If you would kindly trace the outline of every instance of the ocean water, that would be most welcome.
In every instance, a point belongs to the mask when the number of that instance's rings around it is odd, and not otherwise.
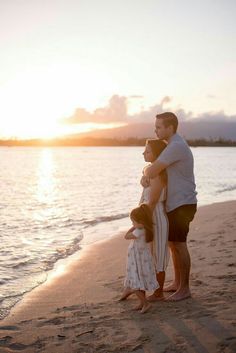
[[[12,306],[21,298],[23,294],[46,280],[48,272],[59,259],[66,258],[80,249],[82,244],[86,244],[110,237],[129,226],[128,212],[138,204],[142,189],[139,182],[144,164],[142,153],[143,147],[90,147],[44,148],[9,148],[1,147],[0,152],[0,187],[1,191],[0,206],[0,235],[1,239],[0,258],[0,318],[4,317]],[[222,201],[236,199],[236,148],[231,147],[199,147],[192,149],[195,161],[195,172],[199,205],[204,205]]]

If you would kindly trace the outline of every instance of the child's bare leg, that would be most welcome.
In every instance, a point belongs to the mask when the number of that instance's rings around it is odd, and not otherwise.
[[[156,274],[157,281],[159,285],[159,287],[154,293],[156,297],[162,299],[164,297],[163,294],[163,289],[165,278],[165,271],[161,271]]]
[[[122,295],[119,300],[120,301],[126,300],[130,295],[134,293],[134,292],[131,288],[127,287],[123,292]]]
[[[155,290],[155,292],[151,295],[148,297],[148,301],[158,301],[164,299],[163,290],[164,283],[165,279],[165,271],[161,271],[156,274],[156,278],[159,285],[159,288]]]
[[[140,301],[140,306],[139,306],[141,309],[141,313],[145,313],[150,309],[151,305],[147,300],[146,297],[145,292],[140,290],[136,290],[138,291],[135,291],[135,293],[139,299]]]

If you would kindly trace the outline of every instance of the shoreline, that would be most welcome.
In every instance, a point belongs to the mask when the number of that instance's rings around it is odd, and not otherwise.
[[[66,269],[67,265],[74,261],[78,261],[81,255],[82,257],[84,251],[88,246],[92,246],[101,243],[99,242],[107,241],[116,237],[116,234],[117,233],[120,233],[126,229],[129,225],[129,217],[125,217],[121,219],[114,220],[110,223],[118,223],[118,227],[119,229],[115,234],[111,235],[112,231],[109,227],[110,222],[107,222],[103,225],[99,224],[91,228],[85,238],[83,238],[79,244],[80,248],[73,253],[66,257],[59,258],[54,264],[52,269],[46,270],[41,274],[45,274],[45,280],[37,284],[33,287],[22,294],[19,294],[20,298],[18,301],[13,304],[10,308],[5,310],[7,312],[4,317],[0,317],[0,323],[9,316],[11,312],[15,306],[19,305],[26,295],[28,295],[39,287],[45,284],[54,274],[59,272],[61,268]],[[214,203],[208,204],[209,203],[204,203],[198,206],[198,210],[201,207],[211,206],[217,203],[222,203],[234,201],[235,200],[227,200],[223,201],[218,201]],[[104,228],[97,231],[97,227]],[[122,226],[119,224],[122,223]],[[115,228],[114,227],[110,227],[111,228]]]
[[[74,253],[64,258],[59,259],[55,263],[53,268],[47,271],[45,271],[46,277],[45,281],[37,285],[27,292],[24,293],[19,301],[11,307],[9,312],[4,318],[0,319],[0,324],[10,316],[13,309],[19,306],[26,296],[30,296],[31,292],[36,291],[42,286],[49,284],[55,278],[60,277],[60,275],[66,275],[70,270],[71,266],[79,261],[85,256],[90,256],[89,253],[95,247],[103,243],[104,242],[108,242],[121,235],[122,231],[121,231],[116,234],[111,235],[107,239],[103,234],[103,238],[100,239],[90,234],[86,242],[83,238],[80,244],[81,248]],[[229,202],[233,202],[236,200],[226,200],[228,201],[216,202],[209,204],[205,204],[198,206],[198,210],[201,208],[206,207],[213,206],[217,204],[224,204]],[[127,220],[129,218],[125,216],[125,218],[119,221]]]
[[[126,252],[128,242],[123,240],[123,234],[117,234],[107,239],[83,247],[76,256],[72,255],[67,262],[66,266],[52,270],[46,281],[25,295],[22,300],[13,307],[9,315],[0,321],[0,352],[12,352],[15,344],[20,344],[23,352],[35,352],[37,338],[42,341],[46,350],[39,348],[38,352],[58,353],[63,352],[103,352],[118,351],[118,347],[124,347],[118,352],[131,352],[134,347],[140,345],[141,353],[146,346],[154,347],[158,335],[162,349],[174,344],[182,348],[187,347],[187,352],[192,352],[191,345],[197,345],[192,325],[196,325],[196,334],[202,345],[206,329],[205,325],[201,328],[200,321],[210,320],[211,329],[216,331],[220,323],[219,338],[227,348],[226,352],[231,352],[231,344],[236,345],[235,338],[233,339],[233,328],[236,324],[233,318],[232,306],[234,303],[233,286],[235,265],[233,254],[236,212],[236,200],[199,206],[197,214],[192,224],[188,240],[189,249],[192,257],[191,285],[193,297],[179,303],[155,303],[151,311],[143,316],[137,313],[130,313],[130,307],[137,301],[133,297],[123,303],[116,303],[121,292],[125,272]],[[184,344],[176,342],[176,326],[175,319],[180,315],[181,321],[184,314],[184,324],[183,330]],[[207,344],[214,352],[220,352],[220,345],[213,331],[213,336]],[[117,342],[108,342],[102,332],[118,335]],[[170,263],[167,273],[167,282],[172,278],[172,263]],[[161,331],[160,335],[154,334],[155,328],[153,323],[159,320],[157,324]],[[76,324],[80,326],[77,340],[74,335]],[[186,338],[191,326],[191,342]],[[166,329],[171,340],[165,341]],[[129,337],[124,333],[128,329],[132,330]],[[99,331],[95,322],[100,324],[103,330]],[[149,336],[147,340],[143,335],[143,331]],[[119,336],[118,331],[123,332],[123,338]],[[111,324],[104,326],[104,320]],[[79,334],[87,330],[92,332]],[[10,326],[15,328],[7,330]],[[51,338],[47,339],[49,332]],[[153,332],[153,337],[148,333]],[[71,342],[76,339],[76,343]]]
[[[59,273],[64,271],[67,272],[67,267],[71,265],[75,261],[79,261],[81,255],[82,257],[87,248],[92,247],[104,241],[108,241],[112,239],[117,236],[117,233],[120,233],[126,229],[124,226],[119,226],[120,231],[112,235],[107,235],[110,234],[108,226],[110,222],[108,223],[106,222],[107,227],[105,233],[101,230],[97,233],[96,227],[102,225],[98,225],[92,228],[84,239],[81,240],[80,244],[80,248],[70,255],[69,256],[60,258],[54,263],[53,268],[44,271],[46,277],[45,280],[37,284],[29,290],[23,293],[18,301],[12,305],[8,310],[7,308],[7,313],[4,317],[0,318],[0,326],[2,321],[8,317],[13,309],[17,306],[21,304],[24,299],[24,297],[30,295],[31,292],[36,290],[40,287],[52,279],[50,278],[57,277]],[[124,217],[126,218],[112,221],[114,222],[127,223],[127,228],[129,221],[129,217]],[[198,207],[210,206],[212,204],[204,204]],[[102,238],[100,233],[103,233]],[[228,202],[227,200],[223,202]],[[102,227],[105,228],[105,226]]]
[[[86,237],[82,238],[79,244],[79,248],[72,253],[64,257],[58,258],[54,264],[52,268],[45,270],[40,274],[46,278],[21,294],[18,294],[19,299],[13,304],[8,308],[1,309],[4,314],[0,318],[0,324],[6,318],[7,318],[16,305],[19,305],[26,295],[28,295],[53,277],[64,269],[73,262],[79,260],[80,256],[83,256],[84,251],[86,251],[87,247],[92,246],[98,243],[112,239],[115,235],[111,235],[111,228],[115,228],[114,227],[114,223],[116,228],[118,228],[118,234],[128,228],[123,225],[129,222],[128,221],[129,217],[128,216],[121,219],[116,219],[112,221],[104,222],[104,224],[98,224],[92,227],[87,229]],[[109,226],[112,222],[113,227]],[[122,226],[119,224],[122,223]],[[99,226],[99,230],[97,229]]]

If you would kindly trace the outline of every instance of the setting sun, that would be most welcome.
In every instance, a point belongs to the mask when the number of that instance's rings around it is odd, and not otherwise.
[[[33,72],[24,72],[18,75],[4,85],[0,93],[2,100],[1,108],[3,120],[1,118],[0,135],[6,137],[14,137],[22,139],[29,138],[52,138],[68,134],[87,132],[97,127],[96,123],[76,124],[69,126],[61,122],[62,119],[71,115],[79,104],[88,109],[94,109],[99,103],[99,92],[103,93],[99,83],[101,79],[98,74],[93,76],[93,90],[89,88],[93,73],[84,71],[77,65],[61,63],[53,66],[35,68]],[[98,128],[107,128],[106,124],[99,124]],[[107,87],[105,80],[104,78],[104,87]],[[108,87],[110,82],[107,82]]]

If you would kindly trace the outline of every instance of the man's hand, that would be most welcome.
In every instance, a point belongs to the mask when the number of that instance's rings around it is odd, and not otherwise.
[[[150,184],[150,179],[147,177],[143,175],[140,181],[140,184],[145,188],[149,186]]]
[[[151,178],[151,179],[157,177],[160,172],[168,167],[168,165],[161,162],[157,160],[156,161],[144,168],[143,173],[146,177]]]

